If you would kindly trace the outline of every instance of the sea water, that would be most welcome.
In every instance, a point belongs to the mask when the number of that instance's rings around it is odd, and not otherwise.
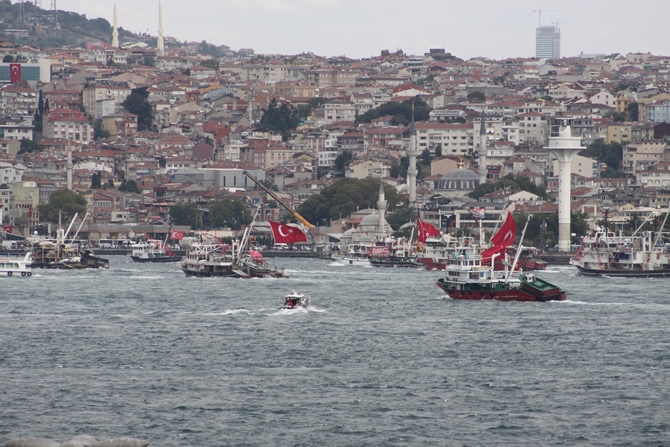
[[[450,300],[434,285],[441,272],[339,265],[326,260],[280,258],[269,262],[287,268],[290,279],[186,278],[175,264],[138,264],[123,256],[111,256],[110,270],[58,271],[36,270],[31,278],[0,278],[0,441],[30,435],[63,441],[84,432],[100,439],[122,436],[145,438],[154,446],[244,446],[293,445],[336,446],[621,445],[649,446],[670,445],[670,312],[669,279],[629,279],[581,277],[572,266],[552,266],[537,275],[567,290],[566,302],[532,303]],[[294,289],[311,297],[309,309],[280,310],[284,295]]]

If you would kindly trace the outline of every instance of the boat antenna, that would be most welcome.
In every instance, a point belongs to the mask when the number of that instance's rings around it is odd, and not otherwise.
[[[510,277],[513,271],[514,272],[523,247],[522,244],[529,222],[533,215],[529,214],[525,223],[515,256],[511,269],[509,270],[505,279],[505,283],[509,282]]]

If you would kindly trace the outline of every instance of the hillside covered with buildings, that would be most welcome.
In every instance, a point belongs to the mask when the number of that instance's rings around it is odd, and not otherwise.
[[[385,51],[370,59],[328,58],[312,54],[258,55],[251,50],[197,43],[172,44],[172,39],[119,33],[114,41],[109,23],[105,21],[88,40],[50,47],[26,44],[41,29],[35,21],[22,29],[4,27],[0,45],[0,185],[5,231],[26,234],[45,223],[38,210],[54,192],[67,187],[87,198],[90,223],[100,229],[91,238],[128,238],[134,225],[174,224],[174,206],[199,210],[202,228],[212,227],[209,205],[230,199],[262,208],[261,219],[279,219],[282,211],[243,174],[246,169],[274,190],[294,208],[341,178],[374,178],[394,188],[399,198],[389,213],[415,205],[425,220],[440,225],[442,216],[455,216],[460,227],[475,226],[468,210],[476,206],[491,210],[492,221],[506,207],[539,215],[556,216],[557,164],[545,147],[550,137],[566,126],[581,139],[585,151],[572,160],[572,212],[585,213],[592,224],[601,219],[603,207],[609,208],[611,221],[623,223],[667,206],[670,195],[670,57],[646,53],[594,55],[566,58],[461,59],[438,47],[417,55]],[[418,155],[416,202],[409,204],[407,153],[412,134],[412,107]],[[332,213],[316,217],[326,233],[336,233],[357,224],[357,219]],[[509,175],[525,180],[547,194],[500,187],[482,188]]]

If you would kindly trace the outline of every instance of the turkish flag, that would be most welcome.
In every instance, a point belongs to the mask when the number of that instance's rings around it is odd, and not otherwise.
[[[174,230],[171,232],[170,239],[175,240],[182,240],[184,236],[184,232],[175,230]]]
[[[493,246],[506,247],[511,245],[514,243],[516,236],[516,224],[511,213],[508,210],[508,214],[505,221],[499,230],[493,235],[491,239],[491,243]]]
[[[10,83],[14,84],[17,83],[21,82],[21,64],[15,63],[11,64],[9,64],[10,74]]]
[[[11,234],[13,230],[12,226],[3,226],[3,230],[6,234],[7,233]]]
[[[425,244],[427,237],[432,237],[439,236],[440,232],[437,228],[432,225],[428,223],[423,222],[422,220],[418,219],[418,241]]]
[[[306,235],[298,228],[291,226],[278,223],[279,222],[269,221],[272,229],[274,238],[276,243],[287,243],[306,242],[307,240]]]

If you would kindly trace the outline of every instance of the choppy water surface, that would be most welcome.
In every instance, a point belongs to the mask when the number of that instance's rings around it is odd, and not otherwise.
[[[460,302],[448,299],[433,285],[440,272],[335,265],[325,260],[277,259],[292,274],[290,279],[245,280],[185,278],[175,264],[139,265],[122,256],[112,256],[110,271],[36,271],[32,278],[0,278],[0,441],[29,434],[63,441],[83,432],[101,438],[129,435],[149,439],[154,446],[281,445],[637,445],[670,445],[670,406],[669,280],[583,278],[571,266],[552,266],[540,276],[568,290],[567,303]],[[293,289],[309,294],[313,304],[309,310],[279,311],[284,295]]]

